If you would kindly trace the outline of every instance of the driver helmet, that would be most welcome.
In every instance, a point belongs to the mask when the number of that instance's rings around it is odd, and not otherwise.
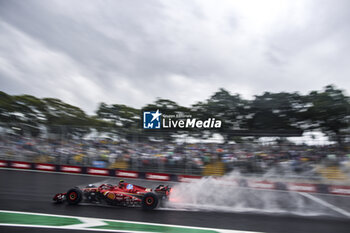
[[[120,180],[119,183],[119,188],[123,188],[125,184],[124,185],[124,180]]]

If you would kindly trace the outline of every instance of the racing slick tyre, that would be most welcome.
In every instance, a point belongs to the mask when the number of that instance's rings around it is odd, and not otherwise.
[[[82,191],[78,188],[73,188],[69,190],[68,190],[66,194],[66,199],[67,203],[71,205],[75,205],[79,203],[80,202],[81,202],[83,195]]]
[[[142,199],[142,209],[145,210],[152,210],[157,207],[158,203],[158,196],[156,194],[149,192],[144,195]]]

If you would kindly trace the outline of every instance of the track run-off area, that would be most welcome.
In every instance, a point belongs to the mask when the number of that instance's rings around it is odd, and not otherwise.
[[[53,204],[52,198],[55,193],[65,192],[70,188],[76,186],[84,186],[90,183],[100,183],[106,181],[106,177],[18,170],[5,168],[0,170],[0,232],[80,232],[84,231],[95,232],[105,231],[110,232],[233,232],[289,233],[316,232],[348,233],[350,228],[350,196],[317,194],[231,187],[213,183],[214,181],[200,181],[194,184],[188,183],[184,184],[167,182],[174,188],[169,203],[158,209],[151,211],[143,211],[139,208],[132,208],[87,204],[83,203],[76,206]],[[124,179],[128,182],[147,187],[153,188],[162,182],[134,179]],[[110,183],[119,181],[115,178],[107,178]]]

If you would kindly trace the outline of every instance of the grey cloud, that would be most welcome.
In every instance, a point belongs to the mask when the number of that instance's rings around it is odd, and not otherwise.
[[[188,105],[208,97],[221,86],[249,97],[266,90],[271,91],[306,91],[319,88],[329,83],[333,83],[349,91],[350,85],[348,77],[350,72],[344,60],[349,60],[349,44],[347,40],[349,33],[349,17],[346,10],[350,4],[346,1],[338,1],[336,5],[331,1],[307,1],[303,6],[305,10],[305,18],[301,26],[295,23],[286,15],[260,34],[244,27],[245,19],[241,17],[240,10],[226,2],[219,7],[215,1],[66,1],[18,1],[0,1],[0,41],[4,42],[0,47],[0,83],[3,91],[57,97],[80,106],[91,113],[95,109],[98,102],[121,103],[139,107],[152,101],[157,97],[171,98],[181,104]],[[319,50],[336,43],[334,49],[336,53]],[[320,76],[318,82],[313,79],[316,75]]]

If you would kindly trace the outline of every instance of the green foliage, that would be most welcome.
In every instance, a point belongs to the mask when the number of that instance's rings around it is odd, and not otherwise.
[[[193,106],[193,110],[194,116],[200,119],[205,120],[213,117],[216,119],[220,120],[224,123],[221,128],[212,130],[208,133],[204,134],[207,138],[208,137],[215,132],[220,134],[224,136],[227,141],[232,139],[230,132],[233,130],[245,127],[245,123],[244,119],[247,112],[247,108],[249,103],[248,101],[242,99],[240,95],[236,94],[232,95],[226,90],[221,88],[205,102],[200,102],[194,105]],[[204,131],[198,131],[197,129],[197,133],[201,133]]]
[[[140,134],[141,130],[140,124],[141,112],[140,110],[125,105],[121,105],[117,104],[110,105],[103,103],[101,103],[96,113],[97,114],[96,118],[102,122],[108,122],[109,126],[110,126],[107,132],[113,132],[122,135],[126,138],[130,138],[134,134]]]
[[[76,136],[81,137],[88,133],[93,128],[100,132],[107,132],[117,134],[129,139],[135,136],[146,139],[153,137],[165,140],[173,140],[175,134],[186,134],[198,137],[208,137],[214,133],[220,133],[227,140],[241,140],[233,132],[241,130],[275,132],[282,130],[286,131],[301,130],[311,130],[316,129],[321,130],[341,144],[349,131],[350,111],[350,98],[341,90],[329,84],[321,91],[313,91],[306,95],[285,92],[275,93],[266,92],[261,95],[257,95],[253,100],[247,100],[236,94],[230,94],[226,89],[220,89],[207,100],[196,103],[189,108],[180,105],[169,99],[158,99],[153,103],[147,105],[141,109],[134,108],[120,104],[112,104],[100,103],[95,116],[88,116],[84,111],[77,107],[66,103],[58,99],[50,98],[41,99],[28,95],[12,96],[0,91],[0,120],[3,126],[11,127],[19,125],[33,135],[39,135],[41,127],[46,127],[49,132],[67,137]],[[195,129],[150,130],[144,131],[142,127],[142,112],[146,110],[158,110],[164,115],[192,115],[192,117],[204,120],[214,118],[221,120],[223,124],[221,128],[209,130]]]
[[[89,132],[91,127],[94,127],[98,120],[93,119],[85,114],[86,113],[77,107],[65,103],[58,99],[49,98],[39,99],[33,96],[27,95],[11,96],[1,92],[0,95],[0,117],[1,123],[6,125],[7,127],[20,126],[21,132],[24,131],[29,132],[31,135],[36,136],[40,134],[40,127],[45,126],[48,130],[49,133],[60,134],[64,134],[64,136],[69,138],[74,135],[80,137]]]
[[[337,89],[331,85],[327,85],[322,92],[313,91],[305,97],[305,101],[308,107],[304,114],[304,119],[308,119],[309,122],[308,129],[320,129],[328,135],[336,139],[339,143],[343,143],[343,138],[346,133],[346,130],[349,130],[350,114],[350,98],[344,94],[342,90]]]
[[[251,102],[249,110],[250,117],[247,120],[247,126],[249,129],[266,130],[276,130],[280,129],[291,130],[295,130],[298,124],[299,118],[300,118],[298,113],[304,105],[301,99],[299,94],[295,93],[287,93],[283,92],[279,93],[273,93],[265,92],[264,94],[259,96],[255,96],[255,99]]]

